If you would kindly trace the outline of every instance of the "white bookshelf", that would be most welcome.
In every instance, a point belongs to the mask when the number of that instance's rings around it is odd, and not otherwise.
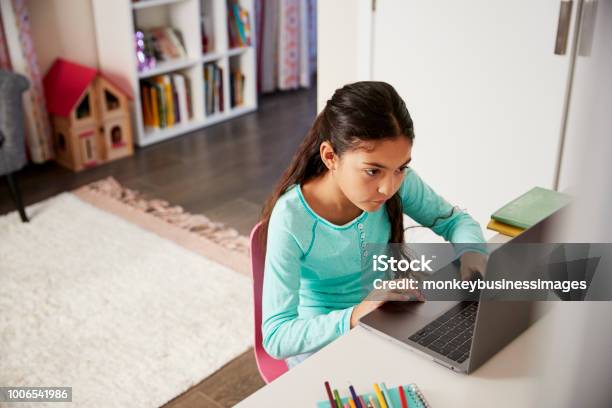
[[[255,13],[253,0],[238,0],[239,5],[249,11],[251,46],[229,49],[226,0],[144,0],[134,3],[130,0],[93,0],[93,8],[100,70],[114,82],[131,91],[134,96],[132,107],[133,128],[137,145],[144,146],[174,137],[257,110],[256,79],[256,54]],[[140,81],[152,76],[180,72],[189,78],[193,113],[193,118],[188,122],[161,129],[144,127],[140,91]],[[145,29],[157,26],[171,26],[181,32],[187,56],[182,59],[160,62],[152,69],[138,73],[134,37],[136,29]],[[224,111],[206,116],[203,65],[215,61],[223,70],[223,89]],[[239,67],[245,77],[243,104],[232,108],[230,102],[230,68]],[[202,50],[200,17],[203,12],[207,14],[212,27],[209,36],[211,52],[204,54]]]

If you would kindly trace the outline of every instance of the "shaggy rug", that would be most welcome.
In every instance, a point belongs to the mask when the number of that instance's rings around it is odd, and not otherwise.
[[[158,407],[185,391],[249,348],[252,340],[251,282],[248,276],[248,239],[201,216],[193,216],[160,200],[148,200],[137,193],[123,188],[111,178],[85,187],[74,193],[64,193],[27,208],[32,222],[23,225],[15,212],[0,218],[0,386],[70,386],[73,391],[73,403],[33,404],[57,407]],[[13,403],[20,408],[28,405],[23,403]]]

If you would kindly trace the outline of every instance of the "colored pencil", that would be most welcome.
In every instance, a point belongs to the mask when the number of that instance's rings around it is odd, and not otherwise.
[[[369,402],[372,408],[378,408],[378,405],[376,403],[374,398],[370,395],[369,400]]]
[[[337,408],[343,408],[343,405],[337,389],[334,389],[333,392],[336,402]]]
[[[354,400],[351,398],[349,398],[349,402],[350,408],[357,408],[357,406],[355,404]]]
[[[384,397],[382,393],[381,392],[379,385],[376,383],[373,384],[373,385],[375,393],[377,397],[379,404],[381,408],[388,408],[388,407],[384,399]]]
[[[379,385],[381,385],[382,391],[384,397],[388,408],[395,408],[395,407],[390,397],[390,394],[384,382],[383,382]]]
[[[406,398],[405,393],[402,386],[398,386],[398,390],[400,397],[402,408],[408,408],[408,404]]]
[[[330,386],[329,382],[325,380],[324,384],[326,391],[330,404],[330,408],[337,408],[336,402],[334,400]]]
[[[349,390],[353,401],[354,401],[356,408],[364,408],[366,407],[362,407],[357,394],[353,386],[351,385],[349,385]]]

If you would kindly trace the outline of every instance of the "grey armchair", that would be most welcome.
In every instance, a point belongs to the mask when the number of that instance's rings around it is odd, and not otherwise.
[[[28,222],[17,180],[15,173],[23,167],[26,163],[24,135],[24,117],[22,101],[22,95],[29,87],[29,82],[25,76],[6,71],[0,69],[0,176],[6,176],[9,192],[18,209],[22,222]]]

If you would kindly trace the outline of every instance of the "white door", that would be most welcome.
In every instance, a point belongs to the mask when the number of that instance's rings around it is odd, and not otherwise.
[[[559,0],[467,1],[446,0],[430,1],[400,0],[377,0],[374,17],[372,77],[392,84],[404,99],[414,120],[416,137],[413,153],[414,167],[435,190],[453,203],[465,208],[485,227],[491,213],[535,185],[552,189],[563,119],[576,3],[572,8],[566,55],[555,55],[554,50],[560,11]]]

